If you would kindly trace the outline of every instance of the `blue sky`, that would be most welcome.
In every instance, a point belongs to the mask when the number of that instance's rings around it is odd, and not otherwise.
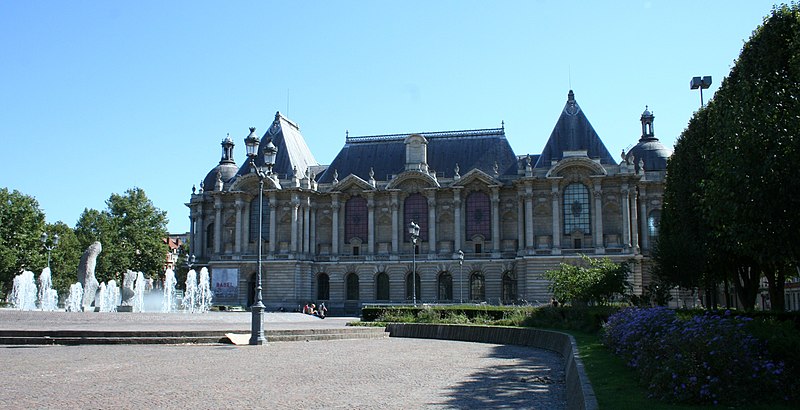
[[[728,73],[745,42],[771,9],[773,1],[465,1],[75,1],[0,0],[0,127],[5,153],[0,185],[36,197],[49,222],[62,221],[73,227],[85,208],[102,210],[111,194],[142,187],[157,207],[168,212],[170,232],[187,232],[190,191],[220,159],[222,139],[229,133],[236,143],[235,158],[240,165],[245,157],[243,140],[253,125],[261,136],[279,110],[298,124],[318,162],[329,164],[344,143],[346,130],[352,136],[499,127],[504,120],[507,137],[516,154],[540,154],[566,101],[569,88],[612,155],[636,143],[641,133],[639,118],[647,104],[655,115],[654,133],[670,148],[700,104],[699,93],[688,88],[691,76],[712,75],[714,83],[703,95],[707,101]]]

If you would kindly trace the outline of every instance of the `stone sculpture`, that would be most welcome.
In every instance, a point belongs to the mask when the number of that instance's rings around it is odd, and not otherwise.
[[[84,311],[90,310],[93,303],[94,303],[99,284],[95,276],[96,261],[97,257],[102,251],[102,247],[100,241],[94,241],[86,250],[81,257],[78,268],[78,282],[82,284],[84,292],[83,295],[82,306]]]
[[[119,310],[122,311],[131,311],[134,303],[134,286],[137,276],[137,272],[128,270],[124,273],[123,284],[121,291],[121,307],[129,307]]]

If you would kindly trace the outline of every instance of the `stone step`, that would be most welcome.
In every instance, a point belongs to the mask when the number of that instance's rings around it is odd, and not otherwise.
[[[72,330],[38,331],[0,330],[0,345],[57,345],[106,344],[205,344],[230,343],[225,333],[244,333],[241,331],[235,332],[217,331],[86,331]],[[268,342],[305,341],[383,338],[388,336],[383,327],[348,327],[346,328],[314,329],[280,330],[268,330],[264,332]]]

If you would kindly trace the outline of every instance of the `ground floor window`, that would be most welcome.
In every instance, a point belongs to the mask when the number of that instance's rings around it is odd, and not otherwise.
[[[415,277],[415,289],[412,285],[412,275],[410,272],[406,277],[406,300],[413,300],[414,289],[416,292],[416,299],[420,299],[421,291],[421,282],[419,274],[414,275]]]
[[[376,300],[381,300],[386,301],[390,300],[390,293],[389,276],[384,272],[382,272],[377,275],[376,280]]]
[[[346,300],[359,300],[360,297],[359,292],[359,277],[355,273],[351,273],[346,276]]]
[[[317,300],[330,300],[329,293],[329,276],[325,273],[320,273],[317,278]]]
[[[517,284],[516,275],[511,272],[507,272],[503,275],[502,284],[502,297],[503,303],[508,304],[515,302],[518,299],[517,294]]]
[[[452,275],[448,272],[443,272],[439,275],[438,286],[438,300],[443,301],[449,301],[453,299],[452,291],[453,287],[453,280]]]
[[[471,274],[470,281],[470,299],[476,301],[481,301],[485,300],[485,281],[484,276],[480,273],[476,273]]]

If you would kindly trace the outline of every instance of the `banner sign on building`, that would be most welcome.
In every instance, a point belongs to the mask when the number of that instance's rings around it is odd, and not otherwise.
[[[215,299],[236,299],[238,296],[238,279],[239,273],[237,268],[215,268],[212,273],[212,291]]]

